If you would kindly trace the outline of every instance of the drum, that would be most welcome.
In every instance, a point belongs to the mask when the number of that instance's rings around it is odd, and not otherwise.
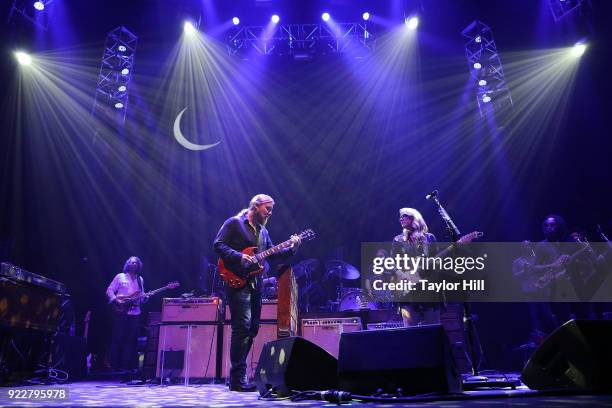
[[[371,310],[377,310],[377,306],[373,299],[368,294],[361,290],[357,289],[348,292],[343,295],[340,302],[340,311],[351,311],[368,309]]]

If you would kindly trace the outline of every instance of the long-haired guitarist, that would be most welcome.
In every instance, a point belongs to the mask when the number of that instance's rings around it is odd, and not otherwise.
[[[255,386],[248,383],[246,376],[246,359],[254,338],[258,333],[261,309],[261,293],[262,281],[261,273],[252,274],[248,271],[257,270],[256,260],[254,256],[241,252],[248,248],[255,247],[261,252],[274,246],[265,226],[272,214],[275,202],[271,197],[265,194],[258,194],[252,198],[247,209],[242,210],[239,214],[226,220],[219,231],[214,242],[214,249],[227,269],[246,282],[243,286],[228,284],[226,290],[227,299],[231,315],[232,334],[231,338],[230,355],[231,367],[229,385],[231,391],[255,391]],[[300,237],[295,235],[291,237],[292,245],[273,255],[274,258],[284,258],[293,255],[297,246],[301,243]]]
[[[393,257],[397,254],[407,254],[410,256],[433,256],[436,252],[432,247],[436,241],[435,236],[429,232],[428,227],[423,217],[419,211],[413,208],[401,208],[399,211],[399,222],[402,229],[402,233],[394,237],[392,244],[391,256]],[[440,323],[440,304],[436,302],[411,302],[401,304],[400,307],[404,326],[412,326],[426,324],[433,324]],[[401,271],[398,271],[398,277],[402,278]]]
[[[143,265],[142,261],[137,256],[132,256],[125,261],[123,272],[116,275],[111,282],[106,291],[109,303],[115,306],[115,310],[122,310],[113,314],[113,319],[111,343],[111,367],[115,370],[133,370],[136,366],[136,351],[137,331],[141,313],[140,304],[148,299],[146,296],[138,298],[123,307],[122,297],[127,297],[135,293],[144,293],[144,281],[140,275]]]

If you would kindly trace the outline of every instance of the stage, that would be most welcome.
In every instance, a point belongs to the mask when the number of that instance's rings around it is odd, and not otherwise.
[[[68,388],[68,400],[60,401],[46,400],[37,402],[32,400],[10,400],[7,393],[9,388],[2,388],[0,402],[1,406],[204,406],[227,407],[262,406],[322,406],[331,404],[323,401],[304,401],[294,402],[289,400],[269,401],[259,400],[258,392],[246,393],[229,392],[226,386],[218,384],[160,386],[151,384],[134,386],[122,384],[117,381],[85,381],[68,384],[38,387],[23,387],[11,389],[37,389],[57,387]],[[578,395],[546,393],[540,394],[521,386],[514,390],[501,390],[471,391],[455,396],[431,396],[415,399],[411,402],[402,402],[402,405],[427,406],[435,406],[445,408],[457,407],[494,406],[530,406],[537,405],[551,407],[590,406],[612,406],[612,395],[594,395],[584,394]],[[364,403],[352,400],[351,405],[359,405],[363,404],[380,406],[383,402],[371,403]],[[386,406],[399,406],[387,402]]]

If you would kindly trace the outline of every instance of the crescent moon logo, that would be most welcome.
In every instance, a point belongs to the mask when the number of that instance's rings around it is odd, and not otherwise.
[[[209,149],[214,147],[220,144],[220,141],[210,144],[202,145],[196,144],[191,142],[185,138],[181,131],[180,125],[181,119],[184,113],[188,109],[186,107],[180,111],[176,118],[174,122],[173,130],[174,136],[178,143],[187,149],[194,151],[200,151]]]

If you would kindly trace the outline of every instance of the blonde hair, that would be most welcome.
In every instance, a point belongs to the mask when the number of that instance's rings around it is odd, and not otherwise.
[[[238,216],[241,216],[245,214],[250,210],[254,210],[256,206],[261,205],[266,203],[270,203],[274,204],[274,201],[272,197],[268,195],[264,194],[258,194],[254,196],[253,196],[250,201],[248,207],[249,208],[242,209],[238,214]]]
[[[405,215],[412,216],[414,220],[413,221],[413,234],[417,233],[419,234],[426,235],[428,232],[428,227],[423,217],[419,211],[413,208],[403,208],[399,210],[400,216]]]

